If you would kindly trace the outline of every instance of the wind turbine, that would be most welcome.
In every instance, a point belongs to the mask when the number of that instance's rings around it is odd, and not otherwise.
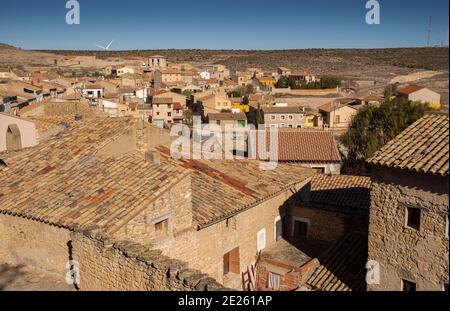
[[[107,50],[109,50],[110,46],[111,46],[115,39],[114,39],[105,47],[100,45],[96,45],[97,47],[102,49],[106,51]]]

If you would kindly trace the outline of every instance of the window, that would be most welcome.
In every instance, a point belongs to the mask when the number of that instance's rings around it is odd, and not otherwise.
[[[283,222],[281,217],[279,216],[275,219],[274,224],[274,237],[275,241],[280,241],[278,240],[282,239],[283,233]]]
[[[154,224],[155,232],[158,234],[166,234],[168,231],[168,219],[164,219],[164,220],[157,222]]]
[[[401,282],[401,290],[407,292],[411,292],[416,291],[416,283],[406,280],[402,279]]]
[[[283,123],[281,123],[279,127],[281,128],[285,128],[287,126]]]
[[[171,104],[168,104],[168,108],[171,109]]]
[[[310,167],[319,173],[320,174],[325,174],[326,170],[326,168],[324,167]]]
[[[447,214],[446,218],[445,227],[445,237],[448,238],[449,238],[449,217]]]
[[[257,235],[257,250],[258,252],[264,249],[266,245],[266,232],[265,228],[261,230],[260,230]]]
[[[291,124],[288,125],[289,128],[293,128],[293,125]]]
[[[281,120],[285,120],[286,118],[286,116],[285,115],[281,115],[280,118]]]
[[[338,124],[340,123],[340,115],[336,115],[335,118],[335,123]]]
[[[303,119],[304,118],[304,114],[299,114],[299,119]]]
[[[223,255],[223,274],[225,275],[229,273],[234,273],[239,274],[240,272],[240,264],[239,247],[238,247]]]
[[[276,116],[275,115],[271,115],[270,118],[270,120],[275,120],[276,118]]]
[[[167,114],[168,117],[171,117],[172,115],[171,111],[170,113],[169,111]]]
[[[294,222],[294,229],[293,227],[294,233],[294,237],[299,238],[307,238],[308,230],[308,222],[304,220],[300,220],[296,219]]]
[[[420,230],[421,210],[419,207],[411,206],[407,206],[406,209],[406,226],[413,229],[418,230]]]
[[[280,275],[272,272],[269,272],[268,275],[268,285],[267,283],[268,288],[273,290],[275,291],[279,291],[280,287]]]
[[[270,124],[270,128],[273,128],[271,129],[276,128],[277,128],[277,125],[275,124]]]
[[[291,120],[293,120],[293,115],[288,115],[288,119]]]
[[[302,125],[296,125],[298,126],[296,127],[301,129],[302,127]]]
[[[161,112],[156,112],[156,116],[157,114],[159,117],[160,113]]]

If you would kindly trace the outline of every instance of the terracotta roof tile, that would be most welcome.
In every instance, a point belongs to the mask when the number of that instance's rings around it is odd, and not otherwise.
[[[96,119],[80,123],[59,133],[53,139],[19,153],[7,154],[0,154],[0,158],[9,166],[0,173],[0,196],[2,201],[0,212],[26,217],[75,230],[84,229],[94,225],[106,232],[114,230],[128,218],[124,216],[139,212],[148,207],[144,202],[154,201],[162,192],[171,187],[189,173],[169,161],[165,161],[156,166],[144,161],[141,153],[137,152],[114,156],[98,156],[97,151],[106,144],[113,141],[135,124],[131,119],[115,118],[107,119]],[[148,191],[156,187],[159,191]]]
[[[424,88],[425,87],[415,85],[411,85],[397,90],[397,93],[402,94],[408,95],[418,91]]]
[[[354,232],[347,234],[322,256],[319,256],[320,265],[308,280],[306,284],[310,289],[320,291],[366,291],[366,284],[365,277],[367,273],[366,267],[368,248],[367,235]]]
[[[356,210],[368,211],[370,207],[370,201],[371,179],[368,177],[360,176],[338,175],[334,175],[318,174],[313,177],[311,181],[311,192],[310,203],[315,205],[317,204],[336,208],[343,212],[349,209],[353,211]]]
[[[428,114],[414,123],[386,145],[374,154],[368,161],[372,164],[426,173],[448,176],[449,172],[449,114]]]
[[[284,162],[313,163],[340,163],[341,159],[338,148],[332,133],[323,131],[309,131],[293,129],[291,130],[287,129],[278,131],[278,160]],[[270,134],[268,130],[267,135],[267,150],[271,143]]]

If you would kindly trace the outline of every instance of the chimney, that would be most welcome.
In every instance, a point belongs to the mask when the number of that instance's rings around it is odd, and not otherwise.
[[[160,164],[160,154],[156,151],[146,151],[145,154],[145,161],[150,164]]]

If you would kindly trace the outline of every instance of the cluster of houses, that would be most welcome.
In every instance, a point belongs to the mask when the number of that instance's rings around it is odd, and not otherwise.
[[[58,263],[52,272],[61,274],[60,259],[68,256],[56,243],[70,245],[73,232],[95,231],[108,239],[110,246],[124,240],[177,261],[181,261],[227,287],[240,290],[287,291],[437,290],[448,288],[448,143],[448,113],[428,113],[367,160],[372,167],[372,176],[341,175],[341,155],[332,129],[346,129],[361,107],[380,104],[386,99],[376,94],[333,100],[317,107],[286,103],[271,92],[279,76],[289,77],[300,83],[318,81],[315,75],[279,68],[276,73],[267,73],[254,68],[232,74],[222,65],[171,64],[163,55],[115,60],[101,70],[101,77],[65,77],[43,72],[22,72],[0,68],[0,233],[12,237],[20,226],[22,239],[1,239],[0,249],[25,263],[52,270],[45,262]],[[260,170],[259,141],[248,136],[242,158],[232,160],[172,159],[169,148],[176,137],[171,137],[169,129],[175,123],[191,124],[194,115],[223,128],[227,125],[246,127],[249,123],[262,124],[267,128],[279,128],[276,141],[266,140],[264,148],[276,144],[278,166],[271,170]],[[417,102],[439,103],[439,94],[418,85],[397,89],[396,96]],[[98,277],[97,288],[120,288],[149,289],[127,278],[112,284]],[[56,62],[57,67],[73,68],[96,62],[93,58],[68,57]],[[236,98],[232,92],[252,84],[253,92]],[[81,275],[97,273],[81,264]],[[28,232],[27,227],[42,230],[43,236]],[[30,241],[41,248],[39,252],[30,251]],[[45,260],[39,257],[42,252],[49,255]]]

